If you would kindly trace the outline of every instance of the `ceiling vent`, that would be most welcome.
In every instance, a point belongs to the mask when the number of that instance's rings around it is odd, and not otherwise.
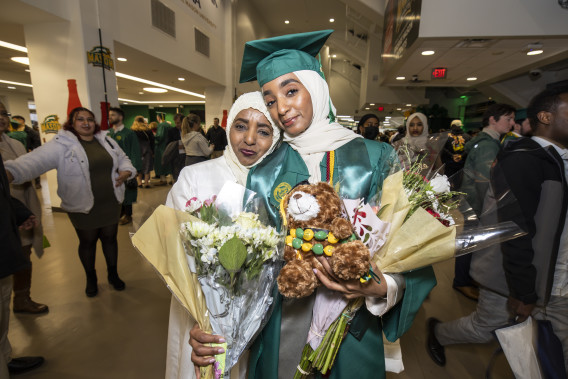
[[[152,25],[157,28],[161,30],[171,36],[175,38],[176,37],[175,18],[175,12],[158,0],[151,0],[151,9]]]
[[[195,33],[195,50],[200,53],[208,57],[210,56],[210,41],[209,37],[200,31],[196,28],[194,29]]]
[[[454,46],[457,48],[486,48],[490,46],[490,45],[494,43],[494,40],[490,39],[464,39],[459,42]]]

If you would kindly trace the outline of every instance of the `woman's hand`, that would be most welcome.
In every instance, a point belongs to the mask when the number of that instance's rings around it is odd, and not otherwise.
[[[11,183],[14,179],[13,175],[9,172],[11,171],[5,170],[6,175],[7,177],[8,183]]]
[[[348,281],[342,280],[334,276],[326,258],[322,256],[319,256],[315,258],[320,262],[327,274],[326,274],[314,269],[315,274],[325,287],[331,290],[339,292],[344,294],[345,298],[350,299],[354,299],[360,297],[370,297],[381,298],[386,296],[387,292],[387,285],[384,277],[375,264],[371,262],[373,272],[379,276],[380,280],[380,284],[372,278],[367,283],[361,283],[359,279]]]
[[[202,331],[196,323],[191,330],[189,344],[191,345],[192,349],[191,359],[196,368],[197,379],[200,377],[198,367],[211,365],[216,360],[213,356],[224,352],[223,347],[212,347],[205,345],[211,343],[222,343],[226,340],[221,336],[209,334]]]
[[[116,178],[116,182],[115,186],[118,187],[119,187],[126,182],[131,175],[131,172],[129,171],[119,171],[118,173],[118,177]]]

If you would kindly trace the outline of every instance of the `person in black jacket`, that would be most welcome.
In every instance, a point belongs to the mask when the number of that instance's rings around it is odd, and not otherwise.
[[[533,133],[531,138],[522,137],[507,144],[498,155],[491,176],[494,198],[500,198],[509,189],[518,202],[498,208],[499,221],[513,221],[528,233],[524,236],[502,243],[500,249],[493,250],[490,255],[478,256],[480,264],[472,262],[471,276],[481,285],[479,301],[475,312],[458,320],[453,321],[441,329],[437,319],[429,319],[428,352],[435,363],[443,366],[445,362],[444,346],[459,343],[484,343],[492,340],[492,333],[495,329],[506,326],[510,319],[521,322],[531,315],[538,320],[549,320],[555,333],[562,342],[566,367],[568,367],[568,234],[566,221],[568,206],[568,190],[566,178],[568,167],[568,86],[546,90],[532,98],[527,111]]]
[[[8,333],[10,309],[10,302],[12,291],[12,274],[28,267],[29,263],[25,258],[22,252],[18,229],[18,225],[25,230],[33,227],[37,221],[32,213],[20,202],[10,196],[8,180],[5,171],[3,161],[0,155],[0,209],[3,209],[0,213],[0,251],[0,378],[8,378],[8,373],[13,374],[24,372],[39,367],[44,361],[44,357],[29,357],[11,358],[11,346],[8,339]],[[8,122],[5,115],[0,114],[0,122]]]

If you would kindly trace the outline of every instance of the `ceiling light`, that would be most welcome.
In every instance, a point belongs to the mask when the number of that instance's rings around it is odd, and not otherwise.
[[[142,95],[145,93],[142,91],[140,91],[139,94]]]
[[[117,60],[122,62],[126,62],[128,60],[125,58],[121,57],[117,57]]]
[[[338,55],[334,54],[333,53],[332,58],[336,58],[337,56]]]
[[[0,83],[15,85],[29,87],[34,87],[31,84],[16,82],[4,80],[0,80]]]
[[[11,89],[15,89],[17,88],[13,86],[9,86],[6,88]]]
[[[170,86],[163,84],[144,79],[125,74],[116,72],[115,76],[119,77],[155,86],[164,88],[173,91],[183,93],[189,95],[194,96],[205,99],[206,98],[204,95],[189,91]]]
[[[166,89],[162,88],[148,87],[144,87],[143,90],[147,92],[156,93],[164,93],[169,92]]]
[[[411,104],[406,104],[407,107],[411,107],[413,105]]]
[[[333,23],[335,20],[332,18],[330,18],[329,21],[331,23]]]
[[[29,65],[29,58],[27,57],[12,57],[11,60],[18,63],[22,64]]]
[[[159,107],[163,107],[163,105],[159,105]]]
[[[422,53],[421,54],[425,56],[434,55],[435,53],[435,51],[431,50],[425,50],[427,51],[422,51]]]
[[[291,22],[288,20],[283,21],[286,23],[284,24],[288,24]]]
[[[531,56],[534,55],[538,55],[543,53],[543,50],[541,49],[537,49],[535,50],[531,50],[527,52],[527,55]]]
[[[368,105],[373,106],[375,105],[375,103],[371,103]]]
[[[396,77],[396,80],[405,80],[405,77],[403,76],[400,76]]]
[[[396,108],[397,111],[401,111],[403,109],[401,108]]]
[[[390,116],[386,116],[385,119],[389,119],[392,117]]]
[[[469,77],[468,76],[467,81],[473,81],[477,80],[477,77]]]
[[[127,102],[123,102],[123,105],[128,105],[128,103]]]
[[[3,47],[27,53],[28,51],[26,47],[13,44],[8,42],[2,41],[0,41],[0,47]]]
[[[30,69],[24,69],[26,70],[24,71],[29,73],[30,71]]]
[[[141,104],[159,104],[157,103],[166,104],[203,104],[206,102],[201,100],[191,101],[184,100],[170,101],[154,100],[156,101],[141,101],[129,99],[122,98],[118,98],[119,101],[124,101],[132,103]]]
[[[181,81],[185,81],[185,78],[181,77],[178,77],[178,80]]]
[[[371,108],[367,107],[366,106],[365,110],[369,110]]]

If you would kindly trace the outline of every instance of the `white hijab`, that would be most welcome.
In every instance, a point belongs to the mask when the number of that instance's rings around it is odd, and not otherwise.
[[[404,139],[405,143],[408,144],[416,149],[421,150],[426,149],[426,144],[428,136],[428,124],[427,117],[423,113],[417,112],[412,114],[407,118],[406,125],[406,135]],[[409,125],[412,120],[418,116],[423,125],[423,130],[421,135],[416,137],[411,136],[409,132]]]
[[[328,86],[326,82],[317,72],[310,70],[303,70],[293,72],[308,91],[311,98],[313,110],[313,115],[310,126],[298,136],[294,137],[284,132],[284,141],[300,154],[308,169],[310,177],[308,182],[316,183],[321,181],[320,163],[325,153],[336,149],[356,138],[362,138],[362,136],[356,134],[352,131],[329,119],[330,106],[334,116],[336,115],[336,110],[331,101]]]
[[[235,176],[239,184],[246,185],[248,173],[250,168],[259,163],[269,154],[275,149],[280,139],[281,132],[272,119],[265,104],[263,97],[259,91],[244,93],[235,101],[230,110],[228,116],[226,130],[226,134],[228,143],[223,155],[227,164]],[[250,108],[257,110],[264,114],[272,126],[273,132],[272,144],[268,151],[257,161],[253,164],[248,166],[241,165],[231,145],[230,138],[230,130],[235,118],[240,111]]]

